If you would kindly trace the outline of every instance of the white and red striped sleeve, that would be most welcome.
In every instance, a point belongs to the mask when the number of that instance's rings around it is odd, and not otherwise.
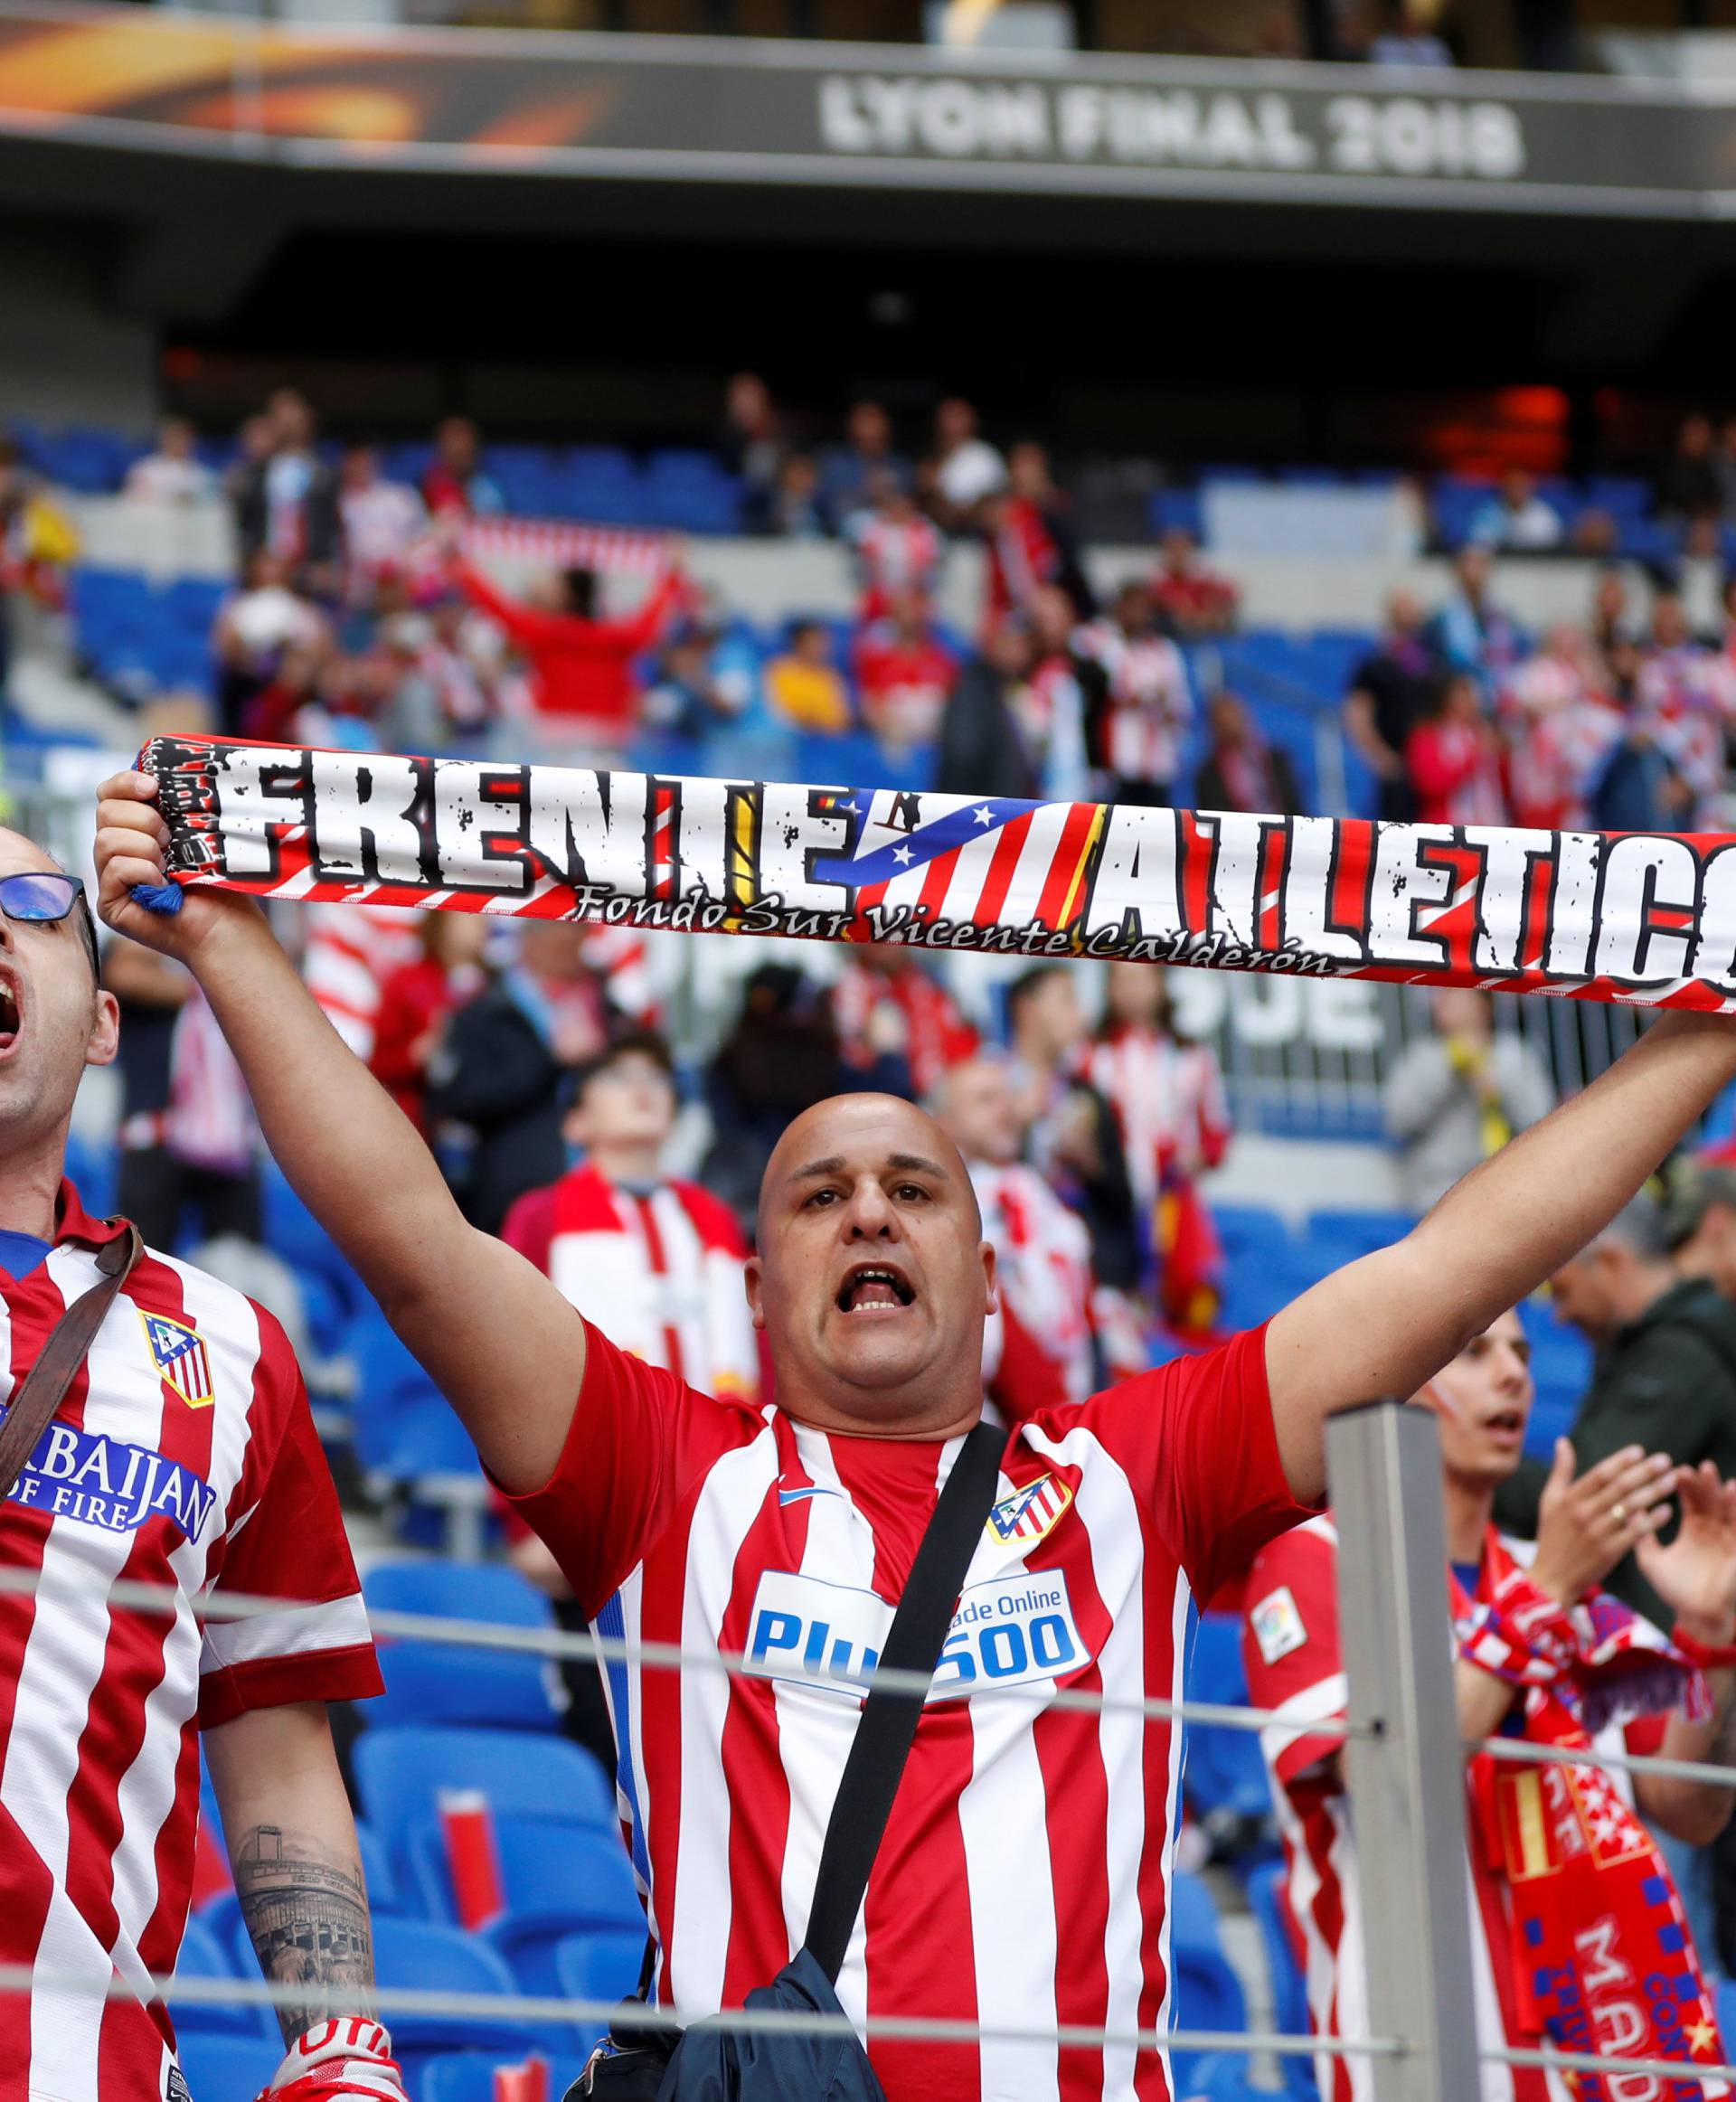
[[[507,1504],[549,1544],[587,1617],[594,1617],[618,1588],[673,1515],[680,1497],[722,1455],[748,1442],[764,1428],[760,1409],[702,1394],[675,1374],[621,1351],[587,1319],[585,1371],[563,1449],[549,1481],[533,1493],[506,1495]]]
[[[1347,1712],[1347,1692],[1341,1652],[1336,1596],[1336,1537],[1329,1521],[1321,1519],[1280,1536],[1257,1556],[1249,1576],[1243,1609],[1242,1645],[1252,1706],[1276,1711],[1288,1722],[1333,1722]],[[1343,1738],[1328,1729],[1306,1735],[1273,1730],[1261,1734],[1276,1781],[1288,1790],[1341,1749]]]
[[[207,1620],[201,1661],[199,1726],[212,1729],[247,1711],[295,1702],[368,1698],[384,1690],[336,1491],[314,1426],[299,1368],[279,1324],[262,1310],[248,1456],[228,1517],[226,1542],[215,1588],[222,1594],[284,1600],[281,1610],[268,1608],[238,1620]]]
[[[1285,1529],[1317,1515],[1291,1496],[1279,1454],[1266,1370],[1264,1324],[1197,1357],[1178,1359],[1090,1398],[1075,1419],[1092,1430],[1123,1466],[1200,1600],[1210,1600],[1226,1581],[1241,1577],[1259,1551]]]

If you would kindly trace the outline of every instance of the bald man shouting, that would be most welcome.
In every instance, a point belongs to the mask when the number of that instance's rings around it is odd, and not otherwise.
[[[768,1168],[747,1291],[776,1365],[775,1406],[714,1401],[618,1352],[524,1261],[466,1225],[412,1128],[327,1026],[250,901],[200,889],[167,920],[132,906],[130,886],[163,881],[164,828],[149,777],[124,773],[104,787],[98,844],[104,917],[193,968],[231,1041],[277,1158],[468,1426],[488,1469],[552,1548],[599,1632],[749,1654],[757,1676],[609,1667],[620,1796],[658,1947],[657,1994],[688,2013],[736,2005],[779,1970],[803,1938],[825,1828],[859,1712],[863,1661],[880,1648],[939,1489],[981,1407],[981,1352],[996,1277],[963,1162],[932,1119],[901,1100],[863,1095],[823,1103],[791,1125]],[[1336,1273],[1260,1330],[1009,1432],[998,1500],[977,1549],[837,1987],[852,2016],[965,2016],[986,2025],[1164,2026],[1170,2012],[1165,1904],[1181,1751],[1172,1730],[1126,1712],[1056,1711],[1057,1689],[1178,1697],[1188,1605],[1322,1498],[1327,1414],[1379,1395],[1410,1394],[1599,1230],[1736,1070],[1736,1030],[1718,1019],[1669,1014],[1606,1076],[1466,1179],[1406,1240]],[[1044,2097],[1165,2097],[1165,2056],[986,2039],[967,2047],[873,2041],[870,2056],[892,2102],[1039,2102]],[[1021,1686],[1015,1700],[969,1699],[986,1684]]]

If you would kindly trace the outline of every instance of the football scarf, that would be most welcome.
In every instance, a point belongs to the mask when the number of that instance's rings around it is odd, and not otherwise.
[[[1655,1843],[1605,1768],[1560,1763],[1518,1764],[1482,1755],[1469,1766],[1474,1845],[1503,1880],[1513,1938],[1513,1974],[1521,2030],[1569,2050],[1717,2063],[1724,2058],[1712,2000],[1703,1980],[1676,1889]],[[1461,1657],[1523,1691],[1512,1714],[1526,1741],[1583,1749],[1605,1726],[1681,1706],[1693,1717],[1708,1711],[1703,1678],[1656,1629],[1601,1592],[1569,1612],[1533,1583],[1490,1529],[1475,1600],[1451,1578],[1454,1622]],[[1675,2098],[1729,2096],[1727,2083],[1623,2081],[1583,2072],[1571,2078],[1579,2102],[1617,2102],[1628,2093]]]
[[[139,764],[157,777],[175,884],[204,883],[297,901],[350,900],[662,928],[872,941],[1028,958],[1112,957],[1300,976],[1486,986],[1661,1006],[1722,1008],[1736,1004],[1736,835],[1608,834],[1029,801],[344,752],[165,736],[146,745]],[[174,885],[146,902],[174,910]]]

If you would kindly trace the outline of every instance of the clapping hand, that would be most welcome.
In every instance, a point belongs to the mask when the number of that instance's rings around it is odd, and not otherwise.
[[[1696,1467],[1676,1468],[1672,1486],[1681,1502],[1682,1521],[1675,1540],[1666,1547],[1648,1534],[1636,1544],[1640,1572],[1675,1614],[1686,1634],[1711,1646],[1723,1646],[1736,1637],[1736,1482],[1722,1481],[1714,1464],[1707,1460]]]
[[[1666,1499],[1675,1492],[1676,1471],[1666,1455],[1646,1455],[1639,1447],[1627,1447],[1574,1478],[1575,1454],[1568,1439],[1557,1439],[1554,1462],[1541,1501],[1536,1559],[1529,1574],[1537,1585],[1569,1607],[1597,1585],[1633,1549],[1656,1546],[1653,1537],[1670,1514]]]

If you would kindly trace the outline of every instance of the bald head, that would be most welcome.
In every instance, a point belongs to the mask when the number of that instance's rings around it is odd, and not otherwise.
[[[758,1211],[760,1237],[762,1240],[769,1201],[799,1185],[823,1180],[821,1170],[835,1172],[845,1157],[851,1140],[871,1130],[892,1136],[903,1133],[896,1146],[885,1154],[885,1164],[893,1169],[923,1167],[962,1188],[979,1238],[981,1230],[980,1211],[965,1161],[941,1123],[929,1111],[899,1097],[868,1091],[828,1098],[798,1115],[786,1129],[773,1151],[762,1178]]]
[[[748,1291],[756,1325],[767,1332],[780,1407],[799,1420],[833,1431],[915,1438],[946,1437],[970,1427],[980,1412],[985,1321],[996,1304],[994,1250],[984,1241],[975,1190],[958,1148],[932,1116],[897,1097],[867,1093],[827,1098],[794,1120],[775,1147],[761,1183],[757,1249],[748,1266]]]

